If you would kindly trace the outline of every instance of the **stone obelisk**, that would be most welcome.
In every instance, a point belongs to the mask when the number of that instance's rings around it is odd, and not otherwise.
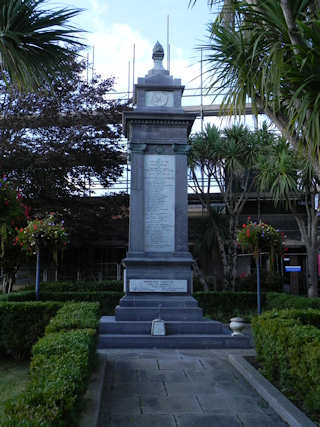
[[[126,258],[122,261],[125,267],[124,289],[126,294],[116,312],[116,317],[120,320],[126,318],[125,307],[140,304],[150,308],[162,304],[161,312],[164,319],[169,318],[165,308],[170,302],[179,301],[183,307],[194,306],[195,301],[192,297],[192,269],[193,259],[188,249],[187,186],[187,140],[196,115],[185,113],[181,105],[181,99],[184,88],[181,84],[181,80],[172,77],[162,64],[164,53],[162,46],[157,42],[153,50],[154,66],[144,78],[139,78],[135,88],[135,107],[133,111],[125,112],[123,116],[124,130],[129,142],[131,165],[130,222],[129,235],[129,246]],[[139,319],[148,315],[141,312],[136,314]],[[201,310],[194,307],[198,313],[201,318]],[[152,320],[154,314],[149,310]],[[131,314],[132,321],[135,316]]]
[[[212,320],[204,319],[197,302],[192,296],[192,257],[188,250],[187,215],[187,139],[195,118],[194,114],[185,114],[181,106],[181,100],[183,89],[180,79],[174,79],[162,65],[164,54],[162,46],[158,42],[153,49],[154,66],[144,78],[139,78],[135,88],[135,110],[124,113],[123,119],[125,132],[130,145],[131,167],[130,224],[128,253],[123,262],[125,266],[125,276],[124,281],[125,293],[115,311],[115,316],[102,316],[99,326],[99,348],[244,348],[251,347],[247,336],[232,336],[230,331],[222,323]]]

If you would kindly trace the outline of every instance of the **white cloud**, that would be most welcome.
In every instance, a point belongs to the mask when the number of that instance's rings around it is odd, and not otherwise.
[[[144,39],[140,34],[132,29],[129,25],[117,23],[107,28],[101,29],[87,36],[88,44],[95,47],[95,70],[104,77],[114,76],[116,79],[116,90],[126,91],[128,87],[128,64],[130,60],[131,76],[130,78],[132,86],[133,52],[133,44],[135,44],[135,76],[144,76],[148,70],[152,67],[152,62],[151,58],[152,52],[152,45],[149,41]]]

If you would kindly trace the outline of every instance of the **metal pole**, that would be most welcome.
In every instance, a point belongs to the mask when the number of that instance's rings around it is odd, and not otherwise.
[[[133,44],[133,59],[132,76],[132,94],[134,94],[134,90],[135,78],[135,44]]]
[[[201,126],[201,132],[203,132],[204,123],[203,122],[204,117],[203,116],[203,49],[201,49],[200,71],[200,108]]]
[[[87,52],[86,68],[87,80],[87,85],[89,82],[89,52]]]
[[[40,250],[38,247],[36,254],[36,300],[39,300],[39,294],[40,276]]]
[[[261,313],[261,291],[260,272],[260,255],[259,253],[256,257],[256,262],[257,280],[257,307],[258,315],[262,314]]]
[[[131,65],[129,60],[128,63],[128,101],[130,97],[130,65]]]
[[[92,76],[91,81],[93,81],[94,75],[94,68],[95,52],[95,48],[96,47],[92,46]]]
[[[169,35],[169,18],[170,18],[168,14],[167,17],[167,69],[169,72],[170,74],[170,52]]]

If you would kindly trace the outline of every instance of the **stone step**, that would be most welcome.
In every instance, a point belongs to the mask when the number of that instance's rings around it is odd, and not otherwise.
[[[114,334],[110,335],[103,334],[99,335],[98,344],[98,349],[117,348],[165,348],[180,349],[184,348],[195,349],[212,349],[251,348],[248,336],[235,336],[222,334],[220,335],[196,335],[192,334],[188,335],[170,335],[162,336],[140,335],[132,335]]]
[[[144,321],[148,320],[151,321],[159,317],[159,307],[123,307],[117,306],[115,310],[115,315],[116,321]],[[195,321],[202,320],[202,309],[195,307],[165,307],[161,309],[161,317],[163,320],[190,321]]]
[[[178,334],[209,334],[211,335],[229,333],[229,330],[226,326],[219,322],[210,320],[203,319],[199,321],[166,321],[166,331],[167,335]],[[103,316],[100,321],[99,326],[99,330],[100,334],[121,334],[123,333],[127,335],[136,334],[143,335],[147,335],[151,333],[151,329],[152,321],[115,321],[115,316]]]
[[[161,310],[165,307],[177,307],[181,308],[198,307],[198,303],[196,299],[190,296],[178,296],[152,295],[142,295],[136,296],[128,295],[120,299],[119,307],[157,307],[159,310],[159,305]]]

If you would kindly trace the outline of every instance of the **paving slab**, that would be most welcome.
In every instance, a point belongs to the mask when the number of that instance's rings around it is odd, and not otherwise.
[[[102,395],[98,427],[120,427],[124,426],[155,427],[245,427],[262,427],[266,426],[283,427],[287,425],[279,416],[243,378],[227,359],[231,351],[209,350],[162,350],[158,349],[118,350],[103,350],[106,361],[106,369],[105,380]],[[236,354],[245,354],[240,351],[232,350]]]
[[[146,414],[148,415],[138,415],[128,416],[124,415],[120,416],[115,416],[110,419],[109,424],[104,425],[107,427],[167,427],[177,427],[174,417],[170,415],[152,415]]]
[[[202,413],[202,410],[196,397],[182,393],[163,398],[161,397],[142,397],[141,407],[143,413],[160,414],[175,414],[184,413],[187,411],[194,413]]]
[[[243,427],[239,420],[232,416],[226,415],[196,415],[192,413],[188,413],[190,414],[178,415],[176,418],[178,427],[194,427],[198,426],[205,427]],[[260,427],[260,425],[256,425],[255,427]]]

